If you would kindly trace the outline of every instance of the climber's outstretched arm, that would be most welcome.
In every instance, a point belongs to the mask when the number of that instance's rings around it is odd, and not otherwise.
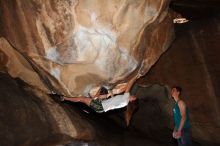
[[[126,93],[130,92],[131,89],[136,80],[139,78],[139,75],[134,76],[130,81],[129,81],[125,90],[125,94]]]

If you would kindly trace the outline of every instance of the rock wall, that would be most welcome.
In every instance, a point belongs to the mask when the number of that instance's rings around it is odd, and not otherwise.
[[[6,74],[0,73],[0,109],[1,111],[0,116],[1,120],[0,125],[1,130],[0,135],[0,145],[3,146],[52,146],[57,145],[66,144],[74,139],[78,139],[91,140],[95,137],[94,129],[91,124],[87,120],[83,119],[77,110],[70,110],[66,104],[59,104],[54,100],[43,93],[37,92],[37,94],[33,94],[33,90],[29,91],[29,87],[27,87],[20,79],[13,80],[10,76]]]
[[[54,92],[58,94],[63,94],[71,96],[75,96],[81,94],[87,95],[91,88],[102,85],[111,86],[120,82],[125,82],[131,76],[139,71],[141,74],[145,74],[156,61],[159,57],[168,47],[173,39],[173,28],[171,18],[168,7],[169,0],[159,0],[161,1],[145,0],[135,1],[131,0],[123,1],[81,0],[56,1],[52,0],[47,1],[37,0],[31,0],[27,1],[23,0],[18,1],[0,1],[0,28],[0,57],[1,63],[0,68],[5,71],[9,72],[11,76],[20,78],[31,85],[46,92]]]
[[[172,141],[172,129],[171,129],[173,122],[172,124],[173,117],[171,116],[172,114],[172,106],[173,102],[171,98],[168,96],[169,92],[167,87],[162,85],[154,84],[155,85],[150,85],[142,87],[138,85],[135,93],[134,91],[135,95],[139,98],[139,109],[137,110],[132,118],[131,125],[138,131],[139,131],[145,136],[158,142],[158,143],[170,145],[174,144],[174,141]]]
[[[215,17],[193,20],[189,23],[176,26],[176,39],[170,48],[160,59],[152,68],[152,69],[140,83],[141,84],[156,84],[165,85],[171,87],[174,85],[182,86],[183,90],[183,98],[186,102],[190,109],[191,116],[190,116],[192,125],[193,137],[195,139],[210,141],[214,143],[220,143],[220,135],[218,134],[220,131],[219,125],[220,123],[220,88],[220,80],[219,75],[220,71],[219,64],[220,60],[219,58],[220,50],[219,52],[220,29],[220,19],[219,15]]]

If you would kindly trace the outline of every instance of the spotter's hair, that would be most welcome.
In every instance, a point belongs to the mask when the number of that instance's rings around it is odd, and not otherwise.
[[[182,88],[179,86],[173,86],[172,89],[175,88],[181,95],[182,92]]]

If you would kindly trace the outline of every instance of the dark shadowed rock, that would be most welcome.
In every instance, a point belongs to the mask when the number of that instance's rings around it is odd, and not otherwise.
[[[1,109],[0,118],[1,119],[0,126],[1,130],[0,135],[0,145],[5,146],[27,146],[31,145],[35,146],[39,145],[43,146],[43,145],[47,146],[57,144],[67,143],[75,138],[76,139],[85,139],[89,140],[93,139],[94,135],[94,130],[88,122],[87,122],[76,112],[68,110],[62,106],[55,102],[49,97],[43,94],[40,95],[38,91],[38,97],[32,93],[23,89],[17,82],[7,75],[0,73],[0,111]]]
[[[210,141],[217,143],[220,143],[220,130],[219,126],[220,122],[220,88],[220,80],[219,76],[220,70],[220,58],[219,56],[220,52],[219,48],[220,32],[220,17],[205,18],[204,19],[194,20],[186,24],[176,25],[176,39],[168,51],[166,52],[142,81],[140,81],[140,84],[148,83],[149,84],[158,84],[165,85],[171,87],[174,85],[178,85],[182,86],[183,90],[183,98],[186,102],[190,109],[190,116],[192,125],[193,137],[195,139]]]

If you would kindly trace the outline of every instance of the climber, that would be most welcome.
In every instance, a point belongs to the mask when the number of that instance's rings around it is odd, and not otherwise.
[[[175,100],[175,104],[173,108],[173,112],[175,127],[173,131],[173,137],[178,140],[178,146],[191,146],[191,131],[189,117],[189,111],[185,103],[181,98],[181,94],[182,90],[181,87],[177,86],[174,86],[171,91],[171,95],[174,100]]]
[[[98,113],[106,112],[110,110],[121,108],[122,108],[128,105],[129,101],[130,103],[134,103],[134,100],[135,102],[137,98],[129,93],[134,83],[140,76],[139,75],[135,76],[128,82],[128,83],[126,87],[120,90],[120,92],[124,92],[124,94],[114,95],[114,93],[108,93],[108,90],[102,86],[98,92],[95,96],[90,98],[85,96],[73,97],[67,97],[63,96],[63,99],[68,101],[75,102],[80,102],[86,104]],[[134,112],[130,112],[128,109],[127,112],[129,111],[129,113],[125,113],[126,124],[129,125],[130,120],[131,118],[131,114]],[[109,96],[110,94],[110,98],[108,98]]]

